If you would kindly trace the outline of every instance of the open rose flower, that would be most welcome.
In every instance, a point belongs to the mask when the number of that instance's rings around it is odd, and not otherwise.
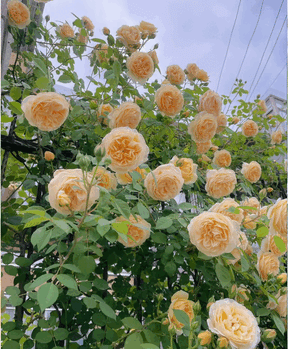
[[[57,31],[61,38],[73,38],[75,34],[73,29],[68,23],[64,23],[64,24],[58,27],[57,30]]]
[[[65,215],[69,214],[73,211],[78,211],[82,212],[85,211],[87,198],[87,191],[84,185],[83,178],[83,173],[81,169],[74,169],[62,170],[64,169],[55,171],[53,178],[48,185],[48,193],[49,191],[48,200],[52,208],[53,208],[58,212]],[[99,188],[95,185],[93,185],[90,192],[87,208],[89,209],[99,197]],[[87,177],[87,182],[91,184],[92,178],[92,174],[88,172]]]
[[[209,150],[212,146],[212,144],[210,140],[209,141],[200,143],[196,143],[196,153],[199,154],[204,154],[209,151]]]
[[[257,321],[251,311],[246,308],[246,307],[231,299],[225,299],[219,300],[212,304],[209,310],[209,318],[207,322],[209,329],[220,337],[224,337],[227,338],[232,348],[245,349],[255,349],[260,341],[260,330],[258,326]]]
[[[185,74],[183,70],[177,65],[170,65],[169,67],[168,65],[166,72],[167,78],[170,82],[172,84],[180,85],[184,82],[185,78]]]
[[[193,160],[189,158],[183,158],[179,159],[176,155],[171,159],[170,163],[171,163],[175,166],[179,167],[185,184],[190,184],[194,183],[197,179],[198,177],[196,172],[198,165],[193,163]]]
[[[257,210],[247,208],[243,209],[244,213],[244,215],[247,215],[248,213],[255,214],[260,210],[260,204],[257,198],[253,197],[249,198],[247,198],[241,202],[241,206],[253,207],[257,209]]]
[[[287,294],[284,294],[280,296],[280,293],[279,293],[277,298],[278,304],[275,309],[281,317],[286,318],[287,316]]]
[[[118,29],[116,33],[117,35],[117,39],[121,42],[127,47],[131,47],[131,46],[139,44],[139,43],[141,39],[141,33],[138,27],[134,26],[130,26],[124,25]]]
[[[220,213],[224,215],[241,224],[244,218],[243,211],[243,210],[239,208],[238,209],[239,205],[234,199],[230,198],[225,198],[223,201],[212,206],[209,210],[211,212],[215,212]],[[234,213],[227,210],[232,207],[237,208],[238,212],[239,213]]]
[[[93,31],[94,27],[94,25],[92,21],[87,16],[83,16],[82,19],[85,28],[90,31]]]
[[[285,254],[287,250],[286,245],[287,247],[287,238],[283,237],[282,238],[279,234],[275,235],[268,234],[262,241],[261,246],[261,251],[264,252],[270,252],[274,253],[277,257],[279,257]],[[274,237],[275,236],[276,236],[283,241],[283,242],[285,246],[285,250],[282,252],[280,251],[275,242]]]
[[[191,136],[192,140],[193,140],[197,143],[205,143],[211,140],[214,136],[216,132],[217,126],[217,122],[214,116],[204,111],[196,115],[194,119],[191,122],[188,127],[188,132]]]
[[[128,71],[128,75],[135,81],[141,83],[139,84],[143,84],[153,75],[154,71],[154,64],[152,59],[148,53],[140,52],[136,51],[129,57],[128,58],[126,64]]]
[[[152,35],[156,33],[157,32],[157,28],[152,24],[148,22],[142,21],[141,21],[139,26],[138,27],[141,33],[145,35]]]
[[[23,29],[29,25],[31,21],[30,18],[30,12],[28,7],[23,3],[17,0],[10,0],[7,2],[8,16],[8,21],[9,25],[17,27],[20,29]]]
[[[259,109],[265,113],[267,112],[267,107],[264,100],[260,100],[258,103]]]
[[[97,185],[103,187],[108,190],[114,189],[115,190],[117,186],[117,180],[114,174],[109,171],[103,167],[101,166],[100,165],[97,169],[95,167],[92,171],[92,175],[93,174],[96,169],[96,175],[95,176],[95,177],[97,181]]]
[[[106,157],[110,157],[112,162],[109,166],[113,171],[120,173],[124,173],[133,170],[138,166],[142,164],[148,160],[149,149],[142,135],[134,129],[130,129],[129,127],[120,127],[115,129],[114,129],[104,137],[101,144],[101,148],[104,148],[106,151]]]
[[[199,102],[198,111],[204,111],[217,117],[221,112],[222,106],[222,100],[220,96],[215,92],[211,90],[208,90],[201,96]]]
[[[154,65],[158,65],[159,64],[159,60],[157,54],[155,50],[151,51],[149,51],[148,54],[152,59],[154,63]]]
[[[249,137],[253,137],[257,135],[258,133],[258,125],[252,120],[247,120],[242,126],[242,132],[244,136]]]
[[[176,197],[180,192],[182,188],[184,181],[182,174],[180,169],[171,164],[167,164],[165,165],[161,165],[156,168],[153,172],[153,174],[150,172],[145,179],[144,184],[147,190],[148,195],[155,200],[163,201],[167,201]],[[154,178],[154,177],[156,178],[156,183]]]
[[[261,175],[261,167],[258,162],[254,161],[253,161],[248,164],[249,163],[243,163],[242,167],[241,172],[247,180],[251,183],[255,183],[260,179]]]
[[[124,185],[131,183],[133,182],[132,177],[129,172],[125,173],[116,173],[116,177],[119,184]],[[137,168],[133,170],[137,172],[141,175],[142,179],[146,179],[145,178],[147,174],[147,173],[145,169],[140,169],[138,166]],[[134,171],[129,171],[132,172]]]
[[[108,114],[112,112],[113,111],[113,107],[109,104],[104,104],[102,103],[99,107],[97,114],[99,121],[103,122],[103,124],[108,126]]]
[[[206,174],[206,182],[205,191],[206,189],[208,195],[212,197],[217,199],[221,197],[226,196],[232,193],[234,189],[237,182],[236,176],[234,171],[222,168],[218,170],[208,170]]]
[[[269,224],[270,232],[273,235],[279,234],[283,237],[286,237],[287,231],[287,199],[283,199],[283,200],[279,199],[268,211],[267,216],[270,220]]]
[[[230,153],[226,150],[222,149],[224,150],[216,151],[214,154],[213,163],[218,166],[221,167],[229,167],[231,163],[231,157]]]
[[[194,317],[194,313],[193,308],[194,302],[188,300],[188,293],[187,293],[183,291],[177,291],[171,298],[171,304],[168,310],[168,317],[170,324],[169,329],[170,329],[174,328],[179,335],[183,333],[182,329],[185,325],[178,321],[175,315],[173,310],[181,310],[185,312],[188,316],[191,323]]]
[[[214,257],[222,255],[224,253],[229,253],[235,248],[236,248],[239,242],[239,224],[220,213],[212,212],[204,212],[193,218],[187,228],[188,230],[191,243],[195,245],[197,249],[206,255]]]
[[[192,81],[192,80],[196,78],[199,72],[199,68],[195,63],[191,63],[189,64],[188,64],[186,68],[187,76],[188,80]]]
[[[271,144],[280,144],[282,141],[282,134],[281,130],[278,130],[274,132],[271,135]]]
[[[199,69],[197,73],[196,74],[196,78],[204,82],[205,82],[209,81],[209,77],[207,73],[207,72],[202,69]]]
[[[256,221],[257,215],[253,214],[249,215],[246,215],[242,224],[243,224],[243,226],[247,229],[253,230],[256,229],[257,223],[256,225]]]
[[[184,103],[184,99],[182,94],[180,90],[175,86],[173,86],[169,84],[163,84],[157,91],[155,95],[155,100],[159,109],[161,113],[172,118],[173,118],[178,114],[179,114],[183,107]]]
[[[22,102],[21,109],[22,107],[23,112],[30,125],[35,126],[42,131],[53,131],[59,128],[64,122],[68,116],[69,110],[70,105],[63,96],[57,93],[53,92],[43,92],[36,95],[32,95],[25,98]]]
[[[112,128],[124,127],[126,126],[132,128],[130,129],[135,129],[138,125],[141,119],[141,110],[139,106],[135,103],[131,102],[124,102],[117,108],[112,111],[112,112],[108,115],[109,121],[110,119],[109,126],[112,130]]]
[[[268,279],[268,275],[270,274],[274,276],[275,276],[280,273],[279,272],[280,263],[278,258],[274,253],[268,252],[263,252],[260,250],[257,256],[258,259],[257,264],[257,269],[262,280],[265,281]]]
[[[247,238],[245,233],[244,232],[240,232],[239,237],[239,241],[236,248],[234,248],[231,252],[231,253],[234,257],[234,259],[231,259],[227,261],[228,264],[232,264],[234,265],[241,259],[242,251],[242,250],[246,252],[247,253],[250,246]]]
[[[227,125],[227,117],[224,113],[220,113],[217,117],[217,128],[216,133],[220,133],[224,131],[224,130]]]
[[[124,245],[126,247],[134,247],[142,245],[150,236],[150,230],[151,226],[148,222],[143,219],[138,215],[136,215],[137,221],[132,214],[131,214],[128,221],[125,217],[121,216],[116,218],[115,222],[120,223],[126,221],[128,226],[127,241],[126,241],[120,236],[118,237],[118,241]]]

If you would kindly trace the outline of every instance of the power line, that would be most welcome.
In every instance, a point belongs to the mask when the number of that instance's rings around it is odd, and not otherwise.
[[[229,40],[225,56],[221,70],[220,75],[218,81],[216,92],[218,91],[219,86],[223,70],[226,60],[228,53],[231,40],[235,26],[237,19],[238,15],[241,2],[241,0],[240,0],[238,6],[237,12],[236,15],[232,29]]]
[[[286,16],[285,18],[282,25],[281,29],[278,35],[274,45],[267,60],[263,69],[261,73],[253,90],[250,95],[250,99],[259,82],[268,63],[272,54],[277,43],[283,28],[286,20],[287,18]]]
[[[283,0],[280,6],[278,13],[274,22],[273,27],[265,47],[264,51],[260,60],[260,62],[258,66],[249,89],[251,91],[253,85],[259,70],[263,60],[265,54],[269,44],[271,38],[273,33],[279,16],[282,6],[284,2],[284,0]],[[247,101],[249,94],[246,97],[245,101]]]
[[[285,63],[281,70],[273,81],[267,89],[262,95],[263,97],[266,93],[270,88],[270,87],[274,86],[273,85],[276,81],[284,69],[286,67],[287,63]]]

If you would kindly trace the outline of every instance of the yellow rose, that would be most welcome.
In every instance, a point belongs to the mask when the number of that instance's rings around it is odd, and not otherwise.
[[[24,113],[24,114],[30,125],[35,126],[42,131],[53,131],[59,128],[65,121],[69,113],[69,109],[70,105],[63,96],[57,93],[53,92],[43,92],[36,95],[32,95],[25,98],[22,102],[21,107]]]
[[[282,140],[282,134],[281,130],[280,130],[273,132],[271,136],[271,144],[280,144]]]
[[[196,78],[200,80],[205,82],[209,81],[209,77],[206,71],[205,71],[201,69],[200,68],[196,74]]]
[[[212,339],[212,335],[211,332],[210,332],[206,330],[207,331],[202,332],[198,334],[198,339],[200,339],[200,344],[201,346],[208,345],[210,344]]]
[[[264,252],[270,252],[274,253],[277,257],[279,257],[285,254],[287,250],[286,246],[287,244],[287,239],[286,237],[282,237],[279,235],[278,234],[274,235],[269,234],[262,240],[261,247],[261,251]],[[277,236],[284,242],[285,246],[285,251],[283,252],[280,251],[277,246],[274,240],[274,236]]]
[[[69,24],[65,23],[64,24],[57,28],[57,32],[58,32],[61,38],[73,38],[75,34],[74,35],[74,31],[73,29]]]
[[[256,215],[251,214],[253,215],[246,215],[244,220],[243,225],[246,229],[250,229],[252,230],[256,229],[256,225],[257,225],[255,220],[256,216]]]
[[[112,111],[108,116],[109,120],[110,120],[109,125],[111,129],[120,127],[124,127],[126,126],[132,128],[130,129],[135,129],[138,125],[141,119],[141,110],[139,106],[135,103],[131,102],[124,102],[117,108]]]
[[[218,150],[220,148],[218,146],[214,145],[212,145],[211,150],[214,152]]]
[[[109,46],[106,44],[100,44],[102,45],[97,44],[92,53],[96,55],[96,59],[101,63],[110,61],[109,60],[108,55],[108,50]]]
[[[155,65],[158,65],[159,64],[159,60],[157,54],[155,50],[148,52],[148,54],[152,59]]]
[[[230,253],[235,248],[239,242],[239,234],[240,232],[238,223],[225,216],[220,213],[212,212],[204,212],[193,218],[187,228],[188,230],[191,243],[195,245],[197,249],[206,255],[215,257],[223,254],[224,253]]]
[[[205,191],[206,189],[208,195],[212,197],[217,199],[221,197],[226,196],[232,193],[234,189],[237,182],[236,176],[234,171],[222,168],[218,170],[208,170],[206,174],[206,182]]]
[[[249,209],[243,209],[244,213],[244,215],[247,215],[248,213],[255,214],[260,210],[260,204],[257,198],[253,197],[249,198],[247,198],[239,204],[241,204],[241,206],[253,207],[258,209],[257,210]]]
[[[119,184],[123,185],[127,184],[132,183],[132,179],[131,175],[127,172],[128,173],[116,173],[116,177],[118,181]],[[132,171],[136,171],[141,175],[142,179],[145,179],[147,172],[146,173],[145,169],[140,169],[138,166],[137,168]],[[132,172],[131,170],[130,172]]]
[[[127,222],[128,227],[127,240],[126,242],[121,236],[118,237],[118,241],[124,245],[126,247],[134,247],[142,245],[150,236],[150,230],[151,226],[148,222],[143,219],[138,215],[136,215],[137,221],[132,214],[129,216],[129,220],[130,224],[128,223]],[[121,216],[116,218],[115,222],[118,223],[128,220],[125,217]]]
[[[279,273],[279,265],[280,265],[278,257],[273,253],[269,252],[263,252],[260,250],[258,254],[257,268],[260,276],[263,281],[265,281],[268,279],[268,275],[271,274],[275,276]]]
[[[221,112],[222,106],[222,100],[220,96],[215,92],[211,90],[208,90],[201,96],[199,102],[198,111],[204,111],[217,117]]]
[[[248,164],[249,163],[243,163],[242,167],[241,172],[247,180],[251,183],[255,183],[260,179],[261,175],[261,167],[258,162],[254,161],[253,161]]]
[[[141,33],[148,35],[152,35],[156,33],[157,32],[157,28],[152,24],[148,22],[142,21],[141,20],[139,27],[138,27]]]
[[[213,163],[219,167],[229,167],[231,163],[231,157],[230,153],[226,150],[222,149],[224,150],[216,151],[214,154]]]
[[[244,349],[255,349],[260,341],[260,330],[258,326],[257,321],[251,311],[246,308],[246,307],[231,299],[226,298],[215,302],[209,309],[209,318],[207,321],[208,326],[211,331],[219,336],[227,338],[230,344],[233,348]]]
[[[209,150],[212,146],[212,144],[210,140],[209,141],[201,143],[196,143],[196,149],[197,147],[196,152],[198,154],[204,154],[209,151]]]
[[[169,67],[168,65],[166,72],[167,78],[170,82],[171,84],[182,85],[185,79],[185,74],[183,70],[177,65],[170,65]]]
[[[173,86],[169,84],[163,84],[157,91],[155,95],[155,100],[158,107],[161,113],[172,118],[173,118],[178,114],[179,114],[183,107],[184,103],[184,99],[182,94],[176,86]]]
[[[218,115],[217,116],[217,128],[216,133],[220,133],[224,131],[224,130],[227,125],[227,116],[225,114],[221,113]]]
[[[211,160],[208,156],[207,157],[204,153],[198,161],[201,162],[207,162],[207,163],[211,162]]]
[[[225,337],[220,337],[219,339],[218,337],[217,343],[219,347],[220,348],[224,348],[224,349],[228,348],[229,342]]]
[[[187,74],[188,81],[189,80],[191,81],[196,78],[199,72],[199,70],[198,66],[194,63],[189,63],[191,64],[188,64],[186,68]]]
[[[144,184],[147,190],[148,195],[155,200],[163,201],[167,201],[176,197],[180,192],[182,188],[184,181],[180,169],[171,164],[162,165],[158,166],[155,170],[149,173],[145,179]],[[157,182],[156,183],[154,177],[155,177]]]
[[[129,58],[128,56],[126,64],[128,70],[128,74],[134,81],[138,82],[143,85],[153,74],[154,72],[154,64],[152,59],[149,54],[142,52],[135,51]]]
[[[108,126],[108,114],[112,112],[113,111],[113,107],[109,104],[104,104],[102,103],[99,108],[97,114],[99,121],[103,122],[103,124]]]
[[[249,296],[248,295],[252,292],[242,285],[238,288],[237,286],[236,291],[236,301],[240,303],[244,303],[244,302],[249,300]]]
[[[65,215],[69,214],[73,211],[84,211],[86,207],[87,195],[87,191],[84,185],[83,178],[83,173],[81,169],[71,169],[65,170],[61,169],[54,172],[54,176],[48,185],[48,193],[49,191],[48,200],[52,208],[53,208],[58,212]],[[88,210],[99,197],[99,188],[95,185],[93,185],[90,192],[88,203]],[[88,172],[87,177],[88,183],[91,183],[93,177]]]
[[[287,199],[280,200],[280,198],[268,211],[267,217],[270,219],[269,226],[271,235],[276,235],[278,232],[281,236],[286,238],[287,230]]]
[[[80,43],[87,44],[89,39],[88,35],[84,36],[85,35],[81,35],[81,34],[79,31],[76,35],[76,40],[80,42]]]
[[[287,280],[287,273],[283,273],[279,275],[278,274],[277,279],[280,280],[281,284],[286,284]]]
[[[18,29],[23,29],[29,25],[31,21],[30,18],[30,12],[27,6],[21,2],[17,0],[9,0],[7,4],[8,14],[8,22],[10,26],[14,26],[20,28]]]
[[[258,133],[258,125],[252,120],[247,120],[242,126],[242,132],[244,136],[249,137],[253,137],[257,135]]]
[[[128,47],[139,44],[139,43],[141,39],[141,33],[138,27],[134,26],[131,26],[123,25],[116,32],[118,40],[122,42],[126,47]]]
[[[260,100],[258,103],[259,109],[265,113],[267,112],[267,107],[264,100]]]
[[[56,158],[55,157],[54,153],[50,152],[51,151],[47,151],[44,153],[44,157],[46,161],[52,161]]]
[[[233,124],[237,124],[240,120],[240,118],[238,117],[233,117],[232,122]]]
[[[239,205],[234,199],[230,198],[225,198],[221,203],[217,203],[208,210],[211,212],[215,212],[220,213],[241,224],[241,223],[244,218],[243,211],[244,210],[240,209],[238,207]],[[233,207],[238,208],[239,213],[238,214],[230,212],[227,210],[231,207]]]
[[[281,317],[286,318],[287,314],[287,294],[284,294],[277,299],[278,303],[277,307],[275,309]]]
[[[114,189],[115,190],[117,186],[117,180],[114,174],[104,168],[105,167],[99,166],[97,169],[96,173],[95,177],[97,181],[97,185],[103,187],[108,190]],[[94,168],[91,173],[94,174],[94,172],[96,169],[97,168]]]
[[[190,184],[194,183],[197,179],[198,177],[196,172],[197,170],[198,165],[193,163],[193,160],[188,158],[182,158],[180,159],[176,156],[174,156],[170,162],[171,163],[179,168],[180,168],[183,179],[185,184]]]
[[[89,31],[93,31],[94,27],[93,22],[86,16],[84,16],[81,18],[84,24],[84,27]]]
[[[169,329],[173,329],[172,328],[176,329],[177,333],[180,334],[182,333],[182,329],[185,325],[183,324],[177,320],[175,315],[174,314],[173,310],[181,310],[185,312],[188,316],[190,321],[191,322],[194,317],[194,313],[193,308],[194,302],[188,300],[188,293],[187,293],[183,291],[177,291],[171,298],[171,304],[168,310],[168,317],[170,324]]]
[[[239,241],[236,248],[234,248],[231,252],[231,253],[234,257],[234,259],[228,260],[227,263],[235,265],[241,258],[242,252],[242,250],[246,252],[246,254],[250,246],[247,238],[245,233],[240,231],[239,237]]]
[[[211,140],[214,136],[216,132],[217,126],[217,122],[214,116],[204,111],[196,115],[195,117],[189,125],[188,128],[188,132],[191,136],[192,140],[193,140],[197,143],[205,143]]]
[[[142,164],[148,160],[149,149],[142,135],[134,129],[130,129],[129,127],[120,127],[115,129],[114,129],[103,138],[101,145],[106,151],[106,157],[110,157],[112,162],[109,166],[113,171],[120,173],[124,173],[133,170],[138,166]]]

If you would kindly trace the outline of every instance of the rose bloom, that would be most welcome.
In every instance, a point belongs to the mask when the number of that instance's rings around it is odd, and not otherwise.
[[[97,45],[94,50],[94,51],[96,55],[96,59],[101,63],[110,61],[109,60],[108,56],[107,58],[108,50],[109,46],[107,44]]]
[[[214,152],[218,150],[220,148],[218,146],[214,145],[212,145],[211,150]]]
[[[206,255],[214,257],[222,255],[224,253],[230,253],[235,248],[236,248],[239,242],[239,224],[220,213],[212,212],[204,212],[193,218],[187,228],[188,230],[191,243],[196,246],[197,249]]]
[[[277,277],[277,281],[278,279],[281,283],[282,284],[286,284],[287,280],[287,273],[281,273],[283,274],[279,274]]]
[[[81,169],[70,169],[66,170],[62,169],[54,172],[54,176],[48,185],[48,193],[49,191],[48,200],[52,208],[53,208],[58,212],[65,215],[69,214],[73,211],[78,211],[82,212],[85,211],[87,198],[87,192],[84,185],[83,180],[83,173]],[[95,185],[93,185],[90,192],[87,209],[89,209],[99,197],[99,188]],[[92,182],[92,176],[88,172],[87,176],[88,182]]]
[[[189,300],[188,301],[189,294],[183,291],[177,291],[171,298],[171,305],[169,306],[168,313],[168,317],[170,324],[169,329],[170,329],[174,328],[179,335],[183,333],[182,329],[185,325],[180,322],[179,322],[174,314],[173,310],[176,309],[184,311],[188,316],[190,321],[191,322],[194,317],[194,313],[193,308],[194,302]]]
[[[209,310],[209,318],[207,321],[208,326],[211,331],[219,336],[223,336],[228,339],[231,347],[241,349],[255,349],[260,341],[260,330],[258,326],[257,321],[251,311],[246,308],[246,307],[231,299],[226,298],[226,299],[219,300],[212,304]]]
[[[282,140],[282,134],[281,130],[280,130],[273,132],[271,136],[271,144],[280,144]]]
[[[115,109],[108,115],[109,120],[109,126],[111,129],[120,127],[124,127],[126,126],[132,128],[130,129],[135,129],[138,125],[141,119],[141,110],[139,106],[135,103],[131,102],[123,102],[119,107]]]
[[[141,21],[139,26],[138,27],[141,32],[142,33],[148,35],[152,35],[156,33],[157,32],[157,28],[152,24],[148,22],[142,21]]]
[[[152,59],[149,54],[137,51],[133,53],[130,57],[128,57],[126,65],[128,70],[128,75],[135,81],[141,83],[139,84],[143,84],[153,75],[154,71],[154,64]]]
[[[243,226],[247,229],[255,230],[253,229],[255,229],[257,224],[256,225],[256,221],[255,218],[258,217],[254,214],[250,215],[245,216],[244,223],[243,221]]]
[[[30,125],[35,126],[42,131],[52,131],[58,129],[64,122],[68,116],[69,110],[70,105],[63,96],[57,93],[53,92],[43,92],[36,95],[32,95],[25,98],[22,102],[21,109],[22,107],[23,112]]]
[[[232,122],[233,124],[237,124],[240,120],[240,118],[238,117],[233,117]]]
[[[50,152],[51,151],[47,151],[44,153],[44,157],[46,161],[52,161],[56,158],[55,157],[54,153]]]
[[[93,31],[94,27],[93,23],[92,22],[87,16],[83,16],[82,19],[85,28],[90,31]]]
[[[211,332],[210,332],[206,330],[206,331],[199,333],[197,337],[198,337],[199,340],[200,338],[200,344],[201,346],[208,345],[210,344],[212,339],[212,335]]]
[[[210,140],[209,141],[201,143],[196,143],[196,149],[197,147],[196,152],[198,154],[204,154],[209,151],[209,150],[212,146],[212,144]]]
[[[205,82],[209,81],[209,77],[206,71],[205,71],[201,69],[199,69],[199,70],[196,74],[196,78],[200,80]]]
[[[132,176],[131,176],[128,171],[127,173],[116,173],[116,177],[119,184],[124,185],[131,183],[132,183]],[[140,169],[138,166],[137,168],[133,170],[137,172],[141,175],[142,179],[145,179],[147,172],[146,173],[145,169]],[[129,171],[132,172],[134,171]]]
[[[249,213],[257,213],[258,210],[259,212],[260,206],[260,204],[257,198],[253,197],[249,198],[248,198],[240,203],[242,207],[243,206],[247,206],[257,208],[257,210],[250,209],[243,209],[244,213],[244,215],[247,215]]]
[[[167,84],[171,85],[170,81],[168,79],[164,79],[166,80],[162,80],[164,81],[160,84],[163,85]]]
[[[104,125],[108,125],[108,114],[112,112],[113,111],[113,107],[109,104],[101,104],[98,110],[97,114],[99,121],[103,122]]]
[[[267,112],[267,107],[264,100],[260,100],[258,103],[259,109],[265,113]]]
[[[258,125],[252,120],[247,120],[242,126],[242,132],[244,136],[249,137],[253,137],[257,135],[258,133]]]
[[[263,252],[260,250],[258,254],[257,269],[262,280],[265,281],[268,279],[268,275],[271,274],[275,277],[279,272],[279,267],[280,265],[278,257],[273,253],[271,252]]]
[[[97,181],[97,185],[103,187],[108,190],[114,189],[115,190],[117,186],[117,180],[114,174],[104,168],[105,167],[100,166],[97,169],[97,171],[95,166],[91,173],[93,176],[95,169],[96,171],[95,179],[96,177]]]
[[[186,68],[187,74],[188,81],[189,80],[191,81],[196,78],[199,72],[199,68],[198,67],[195,63],[191,63],[189,64],[188,64]]]
[[[183,70],[177,65],[170,65],[169,67],[168,65],[166,72],[167,78],[170,82],[171,84],[182,85],[185,79],[185,74]]]
[[[208,90],[201,96],[199,102],[198,111],[205,111],[210,114],[212,114],[217,117],[221,112],[222,106],[222,100],[220,96],[215,92],[211,90]]]
[[[201,162],[207,162],[207,163],[211,162],[211,160],[208,156],[207,157],[204,153],[198,161]]]
[[[189,125],[188,128],[188,132],[191,136],[192,140],[193,140],[197,143],[205,143],[211,140],[214,136],[216,132],[217,126],[217,122],[214,116],[204,111],[196,115],[195,117]]]
[[[158,107],[161,113],[172,118],[173,118],[178,114],[179,114],[183,107],[184,103],[184,99],[182,94],[176,86],[173,86],[169,84],[163,84],[157,91],[155,95],[155,100]]]
[[[255,183],[260,179],[261,175],[261,167],[259,163],[255,161],[253,161],[248,164],[249,163],[243,163],[242,167],[241,172],[247,180],[251,183]]]
[[[230,198],[225,198],[221,203],[217,203],[210,208],[209,211],[211,212],[215,212],[220,213],[239,223],[240,225],[244,218],[243,211],[243,210],[239,208],[239,205],[234,199]],[[239,211],[239,213],[238,214],[230,212],[227,210],[231,207],[238,208],[238,209]]]
[[[216,133],[220,133],[224,130],[227,125],[227,117],[224,113],[220,113],[217,117],[217,128]]]
[[[236,301],[240,303],[244,303],[244,302],[249,300],[249,294],[252,292],[242,285],[241,286],[236,288]]]
[[[277,298],[278,304],[275,309],[281,317],[286,318],[287,314],[287,294],[285,294]],[[280,295],[280,292],[279,293]]]
[[[148,160],[149,149],[142,135],[134,129],[130,129],[129,127],[120,127],[115,129],[114,129],[103,138],[101,145],[106,151],[106,157],[110,157],[112,162],[109,166],[113,171],[120,173],[124,173],[134,169]]]
[[[219,167],[229,167],[231,163],[231,157],[230,153],[226,150],[222,149],[224,150],[216,151],[214,154],[213,163]]]
[[[141,33],[138,27],[134,26],[131,26],[123,25],[116,32],[118,40],[124,44],[127,47],[131,45],[138,45],[141,39]]]
[[[234,189],[237,182],[236,176],[234,171],[222,168],[218,170],[208,170],[206,174],[206,182],[205,191],[206,189],[208,195],[216,199],[220,198],[221,197],[226,196],[233,192]]]
[[[279,257],[285,254],[287,250],[286,246],[287,244],[287,239],[286,237],[282,237],[277,234],[278,235],[272,235],[268,234],[262,241],[261,246],[261,251],[264,252],[270,252],[274,253],[277,257]],[[280,252],[274,240],[274,236],[277,236],[284,242],[285,246],[285,250],[284,252]]]
[[[119,234],[118,241],[121,243],[126,247],[134,247],[142,245],[150,236],[150,230],[151,226],[148,222],[143,219],[138,215],[136,215],[137,221],[132,214],[129,216],[129,220],[130,224],[127,223],[128,225],[127,241],[125,241]],[[118,223],[128,220],[125,217],[121,216],[116,218],[115,222]]]
[[[227,263],[235,265],[241,258],[242,252],[242,250],[246,252],[248,250],[249,246],[249,242],[247,238],[245,233],[240,231],[239,237],[239,241],[236,248],[234,248],[231,252],[231,253],[234,257],[234,259],[232,260],[228,260]]]
[[[8,22],[10,26],[14,26],[20,28],[18,29],[23,29],[29,25],[31,21],[30,18],[30,13],[29,9],[26,5],[21,2],[17,0],[10,0],[7,2],[8,16]]]
[[[147,190],[148,195],[155,200],[163,201],[167,201],[176,197],[180,192],[182,188],[184,181],[182,174],[180,169],[171,164],[164,164],[166,165],[161,165],[147,175],[144,182],[144,185]],[[154,176],[156,178],[157,184],[155,181]]]
[[[62,38],[73,38],[75,34],[74,35],[74,31],[73,29],[69,24],[65,23],[64,24],[58,27],[57,30],[57,31],[61,37]]]
[[[159,60],[157,54],[155,50],[148,52],[148,54],[152,59],[155,65],[158,65],[159,64]]]
[[[198,177],[196,172],[197,170],[198,165],[193,163],[193,160],[189,158],[183,158],[179,159],[176,155],[171,159],[170,163],[174,164],[173,165],[178,167],[181,171],[182,176],[185,184],[190,184],[195,183]]]
[[[270,232],[273,235],[279,233],[281,236],[286,237],[287,231],[287,199],[280,200],[280,198],[268,211],[267,216],[270,220],[269,224]]]
[[[89,39],[89,38],[88,36],[84,36],[80,34],[80,32],[76,34],[76,37],[77,41],[81,42],[79,43],[87,44]]]

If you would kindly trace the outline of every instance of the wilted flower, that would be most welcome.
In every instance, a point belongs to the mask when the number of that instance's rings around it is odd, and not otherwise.
[[[133,129],[137,127],[141,119],[141,110],[139,106],[135,103],[131,102],[124,102],[117,108],[112,111],[108,116],[109,120],[110,120],[109,125],[111,129],[119,127],[123,127],[127,126]]]
[[[231,157],[230,153],[226,150],[222,149],[224,150],[216,151],[214,154],[213,163],[218,166],[221,167],[229,167],[231,163]]]
[[[273,132],[271,136],[271,144],[280,144],[282,140],[282,134],[281,130],[276,130],[278,131]]]
[[[258,162],[254,161],[253,161],[248,164],[249,163],[243,163],[242,167],[241,172],[247,180],[251,183],[255,183],[260,179],[261,175],[261,167]]]
[[[87,16],[83,16],[82,19],[85,28],[90,31],[93,31],[94,27],[93,23]]]
[[[268,186],[267,191],[268,193],[273,192],[273,188],[269,187]]]
[[[217,117],[221,112],[222,106],[222,100],[220,96],[215,92],[211,90],[208,90],[201,96],[199,102],[198,111],[204,111]]]
[[[154,64],[152,59],[149,54],[141,52],[134,52],[131,56],[127,58],[127,63],[126,63],[128,71],[128,75],[135,81],[141,83],[139,84],[143,84],[153,75],[154,71]]]
[[[171,82],[169,83],[179,85],[183,83],[185,79],[185,74],[183,70],[177,65],[171,65],[169,66],[168,66],[166,71],[167,79]]]
[[[51,151],[47,151],[44,153],[44,157],[46,161],[53,161],[55,157],[54,153],[50,152]]]
[[[80,42],[80,43],[87,44],[89,39],[88,35],[84,36],[84,34],[83,36],[80,32],[76,34],[76,40]]]
[[[30,18],[30,12],[28,7],[23,3],[17,0],[10,0],[7,2],[8,16],[8,21],[9,25],[17,27],[20,29],[23,29],[29,25],[31,21]]]
[[[214,116],[204,111],[196,115],[195,117],[189,125],[188,128],[188,132],[191,136],[192,140],[193,140],[197,143],[205,143],[211,140],[214,136],[216,132],[217,126],[217,122]]]
[[[236,176],[234,171],[222,168],[218,170],[208,170],[206,174],[206,182],[205,191],[206,189],[208,195],[212,197],[217,199],[221,197],[226,196],[233,192],[234,189],[237,182]]]
[[[110,34],[110,30],[106,27],[105,26],[102,30],[103,34],[105,35],[109,35]]]
[[[62,38],[73,38],[75,34],[74,35],[74,31],[73,29],[69,24],[65,23],[64,24],[58,27],[57,30],[57,31]]]
[[[275,276],[279,273],[279,268],[280,264],[278,258],[274,253],[268,252],[263,252],[260,250],[258,254],[257,268],[260,276],[263,281],[265,281],[268,279],[268,275],[271,274]]]
[[[258,133],[258,125],[252,120],[247,120],[242,126],[242,132],[244,136],[249,137],[253,137],[257,135]]]
[[[121,216],[116,218],[115,223],[119,223],[127,221],[128,230],[127,237],[127,241],[125,241],[119,234],[118,241],[121,243],[126,247],[134,247],[142,245],[150,236],[150,231],[151,225],[146,221],[138,215],[136,215],[137,221],[132,214],[131,214],[128,221],[125,217]]]
[[[193,163],[193,160],[189,158],[183,158],[179,159],[176,155],[171,159],[170,163],[171,163],[175,166],[179,167],[185,184],[190,184],[194,183],[197,179],[198,177],[196,172],[198,165]]]
[[[163,84],[157,91],[155,95],[155,100],[158,107],[161,113],[172,118],[173,118],[178,114],[179,114],[183,107],[184,103],[184,99],[182,94],[176,86],[173,86],[169,84]]]

